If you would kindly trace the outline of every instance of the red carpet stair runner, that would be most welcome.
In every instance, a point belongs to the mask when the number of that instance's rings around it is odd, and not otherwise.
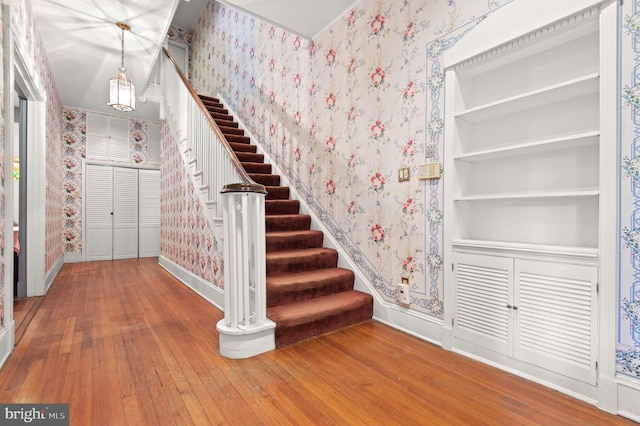
[[[280,186],[280,176],[272,174],[272,166],[264,163],[264,155],[256,153],[257,148],[238,126],[234,119],[217,99],[201,96],[203,102],[227,139],[249,176],[257,183],[264,184],[268,192],[265,203],[266,221],[266,256],[267,316],[276,323],[275,340],[278,348],[372,318],[373,310],[373,298],[368,294],[354,290],[354,272],[337,267],[338,254],[335,250],[323,247],[323,232],[310,229],[311,219],[309,215],[299,214],[299,201],[289,199],[289,187]]]

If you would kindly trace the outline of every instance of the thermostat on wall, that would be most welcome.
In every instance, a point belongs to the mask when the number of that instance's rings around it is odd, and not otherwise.
[[[418,166],[418,179],[422,180],[433,179],[440,179],[440,174],[441,168],[439,162],[429,163],[423,164]]]

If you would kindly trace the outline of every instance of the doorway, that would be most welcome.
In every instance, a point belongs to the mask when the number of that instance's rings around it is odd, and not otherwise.
[[[28,182],[27,165],[28,158],[27,145],[28,114],[27,113],[28,103],[17,84],[15,90],[14,118],[13,123],[14,128],[13,139],[14,146],[13,173],[14,194],[18,194],[14,199],[13,217],[14,229],[14,297],[19,298],[27,297],[27,233],[27,186]]]

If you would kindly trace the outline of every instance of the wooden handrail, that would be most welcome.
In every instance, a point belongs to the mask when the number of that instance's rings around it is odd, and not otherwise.
[[[163,51],[172,64],[188,91],[195,101],[196,104],[207,119],[213,131],[222,144],[229,155],[231,161],[238,172],[248,185],[244,192],[249,192],[266,193],[266,189],[264,185],[256,183],[247,173],[234,152],[226,138],[200,98],[166,47],[163,47]]]

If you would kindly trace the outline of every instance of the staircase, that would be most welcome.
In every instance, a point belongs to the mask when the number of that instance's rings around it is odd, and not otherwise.
[[[257,153],[257,146],[252,144],[234,119],[217,99],[200,96],[202,101],[228,141],[245,170],[254,181],[265,186],[268,192],[265,200],[266,232],[266,267],[267,317],[276,323],[275,336],[276,347],[280,348],[294,343],[372,318],[373,310],[373,299],[371,295],[354,290],[354,272],[338,267],[338,251],[323,247],[323,231],[310,230],[311,220],[310,215],[300,214],[300,201],[290,199],[288,187],[280,186],[280,176],[272,174],[271,164],[265,164],[263,155]]]

